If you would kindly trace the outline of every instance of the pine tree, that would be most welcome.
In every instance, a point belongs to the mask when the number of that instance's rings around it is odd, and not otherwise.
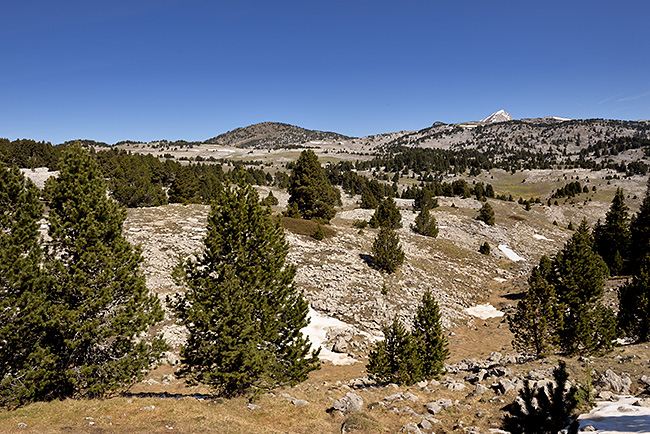
[[[576,393],[576,388],[569,385],[565,361],[560,361],[559,365],[553,372],[554,382],[542,387],[533,389],[529,380],[525,380],[523,389],[519,392],[519,396],[510,407],[507,414],[504,418],[503,429],[513,434],[556,434],[566,427],[571,424],[570,432],[577,432],[576,418],[574,412],[577,406]]]
[[[495,225],[495,214],[493,209],[489,203],[485,202],[483,206],[480,209],[476,219],[484,222],[489,225]]]
[[[45,265],[46,271],[54,283],[48,291],[48,297],[52,305],[44,344],[48,352],[47,361],[51,366],[51,372],[35,381],[48,383],[47,399],[75,396],[98,397],[127,387],[142,378],[146,372],[160,357],[166,346],[161,339],[154,339],[150,342],[141,339],[141,334],[163,318],[163,313],[156,296],[148,293],[143,275],[138,271],[142,258],[139,250],[132,247],[121,234],[126,212],[107,196],[103,178],[92,156],[77,144],[67,148],[62,158],[60,176],[48,185],[50,235],[51,239]]]
[[[626,335],[632,337],[638,342],[648,342],[650,339],[650,254],[647,254],[641,264],[638,273],[633,277],[631,281],[619,288],[619,307],[618,322],[621,329]]]
[[[368,187],[363,189],[361,196],[361,202],[360,206],[364,209],[374,209],[378,207],[378,202],[375,196],[370,188]]]
[[[630,262],[630,273],[637,274],[641,267],[641,262],[650,252],[650,182],[646,195],[638,211],[631,220],[630,227],[630,234],[631,238],[629,254]]]
[[[395,231],[391,228],[382,226],[378,235],[374,242],[372,251],[373,255],[373,259],[375,267],[382,271],[389,273],[395,272],[404,261],[405,257],[404,253],[399,243],[399,238]]]
[[[40,345],[43,338],[44,324],[47,319],[45,293],[47,282],[39,267],[42,260],[42,252],[38,237],[38,221],[43,213],[38,198],[38,191],[32,183],[26,180],[16,167],[9,168],[0,162],[0,406],[16,406],[33,400],[40,394],[42,385],[30,382],[34,373],[43,374],[41,365],[35,358],[41,349]]]
[[[204,250],[197,258],[182,262],[177,270],[177,277],[187,285],[185,296],[177,300],[175,308],[179,318],[189,329],[188,341],[182,352],[182,374],[192,384],[199,382],[210,386],[220,395],[233,396],[283,384],[293,384],[305,380],[309,372],[317,368],[317,354],[309,353],[309,344],[299,330],[307,325],[308,305],[293,284],[296,268],[285,264],[288,248],[281,225],[273,222],[267,209],[262,208],[255,190],[248,185],[235,189],[224,190],[212,204]]]
[[[439,231],[436,222],[435,217],[431,216],[429,208],[427,206],[423,206],[419,214],[416,216],[414,224],[411,227],[412,230],[417,233],[426,236],[433,237],[437,237]]]
[[[422,374],[424,378],[439,378],[444,372],[444,362],[449,357],[448,343],[443,333],[441,322],[441,316],[439,306],[435,299],[428,290],[424,294],[420,305],[418,308],[414,322],[413,330],[412,334],[418,348],[419,358],[422,364]]]
[[[167,199],[161,185],[153,182],[151,169],[145,164],[141,158],[134,156],[124,156],[119,157],[118,165],[110,175],[111,176],[110,185],[112,197],[116,200],[123,206],[129,207],[152,206],[158,206],[166,203]]]
[[[484,255],[490,255],[491,248],[488,242],[486,241],[481,245],[478,252]]]
[[[290,196],[288,203],[290,207],[295,204],[303,218],[308,219],[319,219],[326,223],[334,217],[336,213],[334,206],[338,205],[340,201],[340,195],[338,189],[332,186],[325,174],[321,166],[315,153],[310,150],[305,150],[301,154],[296,162],[292,171],[290,185],[288,189]]]
[[[623,190],[619,188],[617,190],[605,219],[605,223],[594,228],[594,241],[595,249],[601,256],[609,268],[611,275],[618,275],[622,272],[626,271],[627,266],[627,254],[629,250],[631,238],[629,226],[629,221],[628,208],[625,203]]]
[[[320,241],[324,239],[325,235],[321,225],[318,223],[316,228],[313,234],[312,235],[313,238]]]
[[[367,371],[378,381],[388,383],[411,385],[423,379],[421,362],[417,344],[411,335],[396,317],[392,324],[383,328],[384,340],[377,343],[369,355],[369,360],[367,366]]]
[[[271,189],[266,197],[266,198],[261,201],[261,205],[266,207],[269,206],[274,206],[279,204],[279,200],[274,196],[272,191]]]
[[[540,261],[540,265],[533,269],[528,281],[529,287],[523,300],[519,301],[516,312],[508,318],[510,329],[514,335],[513,346],[520,351],[533,351],[537,357],[544,357],[553,351],[559,343],[559,332],[562,328],[563,320],[562,314],[563,310],[557,299],[554,286],[547,281],[545,275],[550,270],[551,264],[547,257],[543,256]]]
[[[379,203],[375,212],[369,222],[369,225],[374,228],[381,227],[388,227],[394,229],[402,228],[401,219],[401,214],[397,207],[393,198],[389,196]]]
[[[168,193],[170,203],[180,203],[184,204],[191,203],[201,203],[200,192],[200,182],[196,175],[190,166],[178,166],[176,170],[174,178]]]
[[[571,238],[557,255],[553,262],[554,273],[550,281],[555,287],[559,303],[565,306],[563,330],[561,334],[561,345],[564,351],[570,354],[588,354],[611,349],[611,340],[607,340],[614,335],[615,318],[611,309],[603,307],[601,302],[604,292],[603,288],[608,269],[604,261],[593,249],[593,239],[588,223],[584,219]]]

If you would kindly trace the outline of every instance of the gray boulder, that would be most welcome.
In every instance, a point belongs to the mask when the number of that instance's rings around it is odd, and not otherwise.
[[[334,402],[333,406],[334,410],[340,411],[342,413],[346,413],[356,411],[361,411],[363,407],[363,398],[355,393],[348,392],[340,399]]]
[[[452,407],[453,405],[452,401],[448,399],[440,399],[436,401],[435,401],[425,404],[425,406],[429,412],[430,413],[435,415],[436,414],[447,408]]]
[[[400,433],[408,433],[419,434],[423,434],[419,427],[414,423],[412,422],[403,427],[400,431]]]
[[[602,390],[610,390],[616,393],[623,394],[630,394],[630,387],[632,383],[631,379],[627,377],[620,376],[610,369],[607,369],[604,374],[601,375],[597,381],[598,387]]]

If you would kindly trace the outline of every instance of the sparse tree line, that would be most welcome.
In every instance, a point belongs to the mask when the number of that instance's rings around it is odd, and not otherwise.
[[[625,336],[637,342],[647,342],[650,338],[650,224],[650,192],[645,198],[638,213],[630,219],[622,190],[618,189],[603,223],[599,221],[592,230],[584,220],[565,246],[552,258],[542,257],[538,266],[533,269],[528,281],[529,286],[524,298],[518,304],[516,313],[509,318],[511,329],[515,336],[514,344],[518,349],[531,351],[541,357],[557,351],[566,354],[595,354],[611,351],[617,337]],[[617,314],[603,303],[605,281],[608,275],[632,275],[618,290],[619,309]]]

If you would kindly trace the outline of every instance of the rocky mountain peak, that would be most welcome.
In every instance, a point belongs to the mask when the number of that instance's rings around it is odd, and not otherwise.
[[[500,110],[496,112],[481,120],[480,123],[486,123],[484,124],[503,122],[514,120],[514,119],[509,113],[504,110]]]

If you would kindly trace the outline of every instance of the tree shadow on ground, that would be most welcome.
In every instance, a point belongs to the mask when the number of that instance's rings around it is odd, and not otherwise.
[[[207,400],[211,400],[220,399],[221,397],[217,395],[204,394],[192,393],[180,393],[158,392],[141,392],[133,393],[129,392],[125,392],[120,394],[121,397],[132,398],[147,398],[170,399],[175,399],[177,400],[185,398],[191,398]]]
[[[502,297],[508,300],[515,301],[521,300],[525,298],[526,292],[521,292],[517,293],[513,293],[507,294],[502,295]]]
[[[374,260],[372,256],[367,254],[359,254],[360,259],[370,267],[373,267],[374,269]]]

